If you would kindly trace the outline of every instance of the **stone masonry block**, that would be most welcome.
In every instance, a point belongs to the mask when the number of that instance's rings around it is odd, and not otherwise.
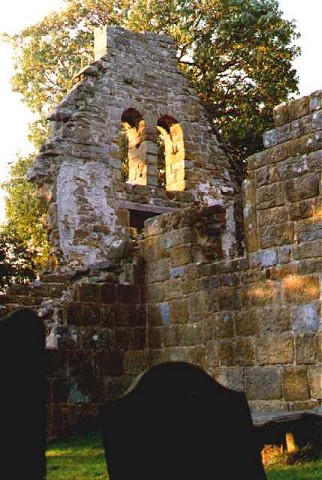
[[[93,355],[79,351],[68,351],[68,377],[89,377],[94,375],[94,366]]]
[[[299,260],[307,258],[310,258],[321,257],[322,247],[322,240],[318,239],[320,240],[316,240],[304,243],[293,247],[293,257],[295,260]]]
[[[313,365],[308,368],[308,378],[311,396],[311,397],[321,400],[322,398],[322,365],[318,364],[313,366]]]
[[[96,352],[94,357],[95,373],[96,376],[121,376],[124,372],[124,367],[123,362],[124,358],[124,353],[120,350],[113,350],[108,352],[104,351]]]
[[[246,395],[249,400],[277,400],[282,398],[282,380],[281,369],[277,366],[263,366],[261,367],[246,367],[244,371],[244,378]]]
[[[267,335],[263,337],[259,337],[257,340],[256,351],[257,349],[257,361],[259,365],[274,364],[292,364],[294,360],[294,356],[293,337],[291,333],[278,333],[280,334]]]
[[[322,219],[319,220],[313,217],[309,219],[298,222],[295,229],[296,240],[299,242],[304,242],[317,240],[322,238]]]
[[[303,276],[295,275],[290,275],[283,280],[283,287],[285,299],[289,303],[301,304],[305,304],[313,302],[319,300],[320,290],[320,283],[318,275]]]
[[[303,220],[301,219],[309,218],[313,216],[314,208],[314,202],[310,199],[305,199],[307,200],[302,200],[298,202],[292,203],[292,204],[288,206],[288,211],[290,216],[290,220],[294,221]]]
[[[290,309],[284,305],[277,305],[273,307],[265,307],[257,308],[255,315],[259,322],[259,333],[261,336],[275,334],[290,331],[291,321]]]
[[[187,264],[192,263],[192,251],[191,244],[187,244],[187,245],[175,247],[176,248],[171,249],[170,253],[170,257],[171,267],[179,266]]]
[[[234,360],[233,365],[243,365],[245,366],[254,365],[255,361],[255,343],[253,339],[249,338],[237,338],[234,343],[234,347],[233,356]]]
[[[189,299],[187,298],[185,299],[175,300],[171,302],[170,311],[170,315],[171,323],[187,323],[189,320]]]
[[[170,272],[169,259],[161,259],[161,260],[154,262],[148,263],[146,267],[146,279],[148,283],[161,282],[170,278]]]
[[[288,401],[295,401],[299,400],[302,401],[310,399],[310,395],[307,374],[307,368],[300,366],[295,366],[291,367],[286,367],[283,371],[283,389],[284,399]]]
[[[321,326],[322,320],[320,314],[320,308],[318,302],[314,303],[302,304],[294,306],[291,311],[292,330],[295,332],[303,331],[304,332],[318,332]]]
[[[293,203],[299,201],[319,195],[319,178],[317,174],[309,174],[304,176],[303,176],[286,182],[285,187],[286,197],[288,201]]]
[[[322,90],[317,90],[317,91],[312,93],[310,96],[310,111],[313,111],[318,110],[322,108]]]
[[[316,336],[314,333],[310,333],[298,332],[295,337],[296,365],[307,364],[311,364],[315,363],[316,359]]]
[[[315,132],[300,138],[292,140],[289,142],[289,156],[295,157],[299,155],[303,155],[318,150],[322,148],[322,132]]]
[[[284,200],[283,183],[276,183],[271,185],[261,187],[257,189],[257,200],[256,204],[258,210],[270,208],[280,206],[284,204]]]
[[[284,222],[287,221],[288,215],[288,210],[285,206],[281,206],[281,207],[272,208],[265,210],[259,210],[257,214],[257,223],[259,227],[261,227],[267,225],[273,225],[286,223]]]
[[[230,312],[223,312],[215,315],[215,317],[213,320],[213,332],[214,338],[233,338],[234,334],[234,321],[235,317],[234,313]]]
[[[294,231],[294,226],[291,222],[289,223],[285,223],[277,225],[270,225],[260,228],[259,231],[260,246],[264,249],[266,248],[288,244],[293,243]]]
[[[220,310],[237,310],[240,308],[241,302],[239,295],[239,291],[238,288],[232,287],[228,287],[224,288],[219,288],[216,292],[216,296],[218,296],[218,302]]]
[[[258,318],[259,314],[259,310],[256,308],[249,308],[238,311],[236,316],[235,323],[236,336],[253,336],[258,335],[259,331],[259,320]]]

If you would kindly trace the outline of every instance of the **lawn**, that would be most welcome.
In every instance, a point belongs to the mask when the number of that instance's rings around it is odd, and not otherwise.
[[[53,443],[48,446],[46,454],[47,460],[47,480],[108,480],[106,465],[100,436],[96,433],[71,438],[65,441],[61,441]],[[268,480],[321,480],[322,476],[322,458],[316,461],[303,463],[296,465],[283,465],[282,461],[279,464],[267,467],[266,470]]]

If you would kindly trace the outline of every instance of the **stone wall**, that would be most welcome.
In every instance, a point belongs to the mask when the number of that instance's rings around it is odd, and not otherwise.
[[[96,61],[77,75],[74,88],[51,115],[52,135],[42,148],[29,174],[48,201],[49,210],[47,226],[52,249],[52,271],[44,274],[31,286],[12,286],[0,301],[9,310],[21,304],[34,308],[46,322],[48,355],[48,396],[49,436],[59,436],[70,432],[79,419],[95,415],[101,401],[123,392],[133,377],[148,367],[165,360],[185,360],[200,365],[226,386],[245,391],[254,416],[318,408],[321,404],[321,259],[322,255],[321,150],[321,91],[278,107],[274,111],[276,128],[264,135],[264,150],[248,159],[248,176],[240,192],[228,157],[220,146],[200,101],[176,66],[174,45],[169,38],[148,33],[143,35],[109,28],[98,31],[96,37]],[[158,176],[159,134],[163,136],[165,185]],[[127,148],[129,175],[126,181],[122,173],[123,140]],[[131,238],[132,229],[143,227],[144,237]]]
[[[231,231],[230,255],[236,254],[240,247],[236,232],[240,217],[238,190],[229,159],[221,148],[202,104],[185,77],[177,68],[175,44],[169,37],[150,33],[138,34],[119,28],[103,28],[96,31],[95,39],[96,61],[76,75],[74,87],[49,117],[52,135],[43,145],[28,177],[37,184],[39,194],[48,200],[47,228],[52,249],[52,263],[75,269],[86,267],[110,258],[121,258],[126,252],[132,227],[143,226],[142,219],[187,205],[196,200],[208,205],[219,203],[225,205]],[[163,154],[165,185],[161,182],[158,164],[160,153],[160,137],[164,146]],[[128,178],[122,174],[122,160],[125,154],[128,158]]]
[[[321,319],[320,286],[322,266],[321,141],[321,91],[274,109],[276,128],[264,135],[265,150],[248,159],[249,174],[244,184],[244,206],[246,245],[246,255],[232,260],[220,256],[220,227],[214,240],[207,231],[208,221],[203,209],[199,212],[194,207],[148,221],[142,254],[146,261],[147,340],[149,363],[179,359],[198,363],[225,385],[245,391],[253,413],[278,412],[316,408],[321,404]]]

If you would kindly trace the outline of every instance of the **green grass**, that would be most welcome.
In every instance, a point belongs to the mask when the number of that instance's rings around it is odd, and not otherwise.
[[[272,467],[268,467],[266,470],[268,480],[321,480],[322,476],[322,459],[320,459],[315,461],[303,463],[295,465],[281,465]]]
[[[106,464],[101,441],[99,434],[94,433],[71,438],[65,441],[55,442],[49,445],[46,452],[47,470],[46,480],[108,480]]]
[[[47,460],[47,480],[108,480],[107,470],[100,435],[96,433],[73,437],[67,440],[53,443],[48,446],[46,454]],[[283,461],[268,467],[267,466],[266,471],[268,480],[321,480],[322,476],[322,458],[315,461],[303,463],[295,465],[283,465]]]

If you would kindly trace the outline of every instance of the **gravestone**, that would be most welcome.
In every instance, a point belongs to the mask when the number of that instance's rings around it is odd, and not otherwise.
[[[225,478],[225,480],[262,480],[266,478],[256,440],[248,403],[244,394],[224,387],[215,381],[202,369],[192,364],[184,362],[166,362],[151,368],[139,376],[127,392],[119,398],[107,401],[101,411],[102,436],[107,466],[111,480],[126,480],[130,478],[144,480],[188,480]]]
[[[45,415],[45,329],[42,321],[34,312],[26,308],[22,308],[13,311],[0,319],[0,377],[1,381],[0,406],[0,478],[8,480],[19,480],[23,479],[38,480],[45,478],[45,432],[46,428]]]

